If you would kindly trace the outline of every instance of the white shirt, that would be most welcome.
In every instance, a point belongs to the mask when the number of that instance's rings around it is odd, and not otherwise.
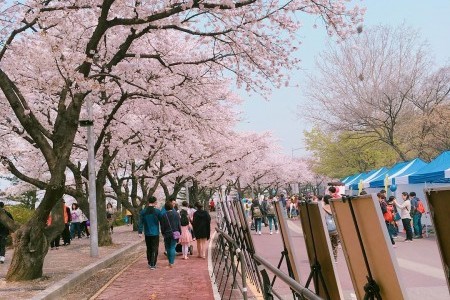
[[[410,213],[411,207],[411,203],[409,199],[407,199],[401,204],[397,204],[399,203],[395,202],[397,207],[401,209],[400,214],[401,218],[404,219],[409,219],[411,218]]]

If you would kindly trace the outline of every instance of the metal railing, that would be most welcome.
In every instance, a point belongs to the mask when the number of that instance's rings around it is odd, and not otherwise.
[[[295,297],[299,299],[318,300],[324,300],[315,294],[310,290],[306,288],[296,281],[280,270],[275,266],[265,259],[257,254],[253,254],[253,258],[258,265],[258,269],[261,274],[263,282],[263,293],[264,299],[273,299],[275,295],[278,299],[284,299],[284,297],[278,294],[274,289],[268,274],[267,269],[280,280],[287,284],[293,292]]]
[[[215,243],[212,250],[213,270],[213,276],[220,295],[222,299],[242,299],[246,300],[249,296],[248,283],[254,286],[253,293],[249,295],[258,296],[262,296],[265,300],[272,300],[275,296],[279,299],[287,299],[282,295],[274,289],[274,282],[277,277],[284,285],[283,289],[290,289],[293,299],[299,299],[318,300],[322,299],[313,292],[301,285],[291,277],[272,264],[262,257],[256,254],[255,251],[251,234],[245,214],[243,206],[240,200],[233,200],[223,201],[218,202],[218,214]],[[272,283],[269,276],[269,272],[274,275]]]
[[[215,276],[217,286],[222,299],[231,298],[237,289],[242,296],[242,299],[247,300],[248,296],[247,295],[248,290],[247,287],[247,274],[244,253],[233,239],[225,232],[216,227],[217,237],[216,246],[213,252],[213,262],[214,260],[213,272]],[[231,276],[232,283],[228,285]]]

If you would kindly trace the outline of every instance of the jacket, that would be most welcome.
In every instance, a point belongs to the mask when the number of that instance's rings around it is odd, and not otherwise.
[[[9,235],[9,229],[4,225],[0,222],[0,236],[5,236]],[[4,211],[8,217],[12,220],[14,220],[12,216],[8,211],[4,210]]]
[[[411,208],[411,203],[409,199],[407,200],[405,200],[401,205],[397,203],[397,205],[396,206],[401,209],[400,213],[401,217],[401,219],[409,219],[411,218],[410,214]]]
[[[211,218],[208,212],[204,210],[198,210],[194,213],[193,218],[193,226],[194,234],[197,239],[205,238],[210,239],[210,230],[211,232],[210,226]]]
[[[160,226],[159,217],[161,213],[160,210],[152,206],[148,206],[140,212],[138,231],[139,234],[142,234],[143,230],[146,236],[159,236],[160,232]]]
[[[181,232],[180,218],[179,214],[176,211],[172,210],[171,211],[167,211],[164,213],[160,213],[158,218],[159,218],[161,228],[161,232],[165,239],[173,238],[172,232],[177,231]]]

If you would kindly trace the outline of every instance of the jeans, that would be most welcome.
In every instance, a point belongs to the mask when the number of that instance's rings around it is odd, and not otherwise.
[[[174,263],[176,253],[175,249],[177,241],[175,240],[171,237],[167,238],[164,238],[165,250],[166,250],[169,262],[169,264],[173,265]]]
[[[278,230],[278,225],[276,217],[272,215],[268,215],[267,217],[269,225],[269,230],[272,231],[272,223],[274,224],[275,230],[279,231]]]
[[[159,236],[145,236],[145,239],[147,251],[147,257],[148,265],[152,267],[155,267],[156,265],[158,253],[159,243]]]
[[[87,225],[87,221],[83,221],[81,224],[82,230],[83,231],[85,232],[87,237],[91,236],[90,235],[89,229]]]
[[[421,220],[422,214],[420,213],[415,213],[413,217],[413,221],[414,235],[417,236],[422,236],[422,227]]]
[[[255,223],[255,230],[256,232],[260,232],[261,231],[261,227],[262,219],[260,218],[256,218],[254,219]]]
[[[387,229],[391,242],[392,245],[395,245],[395,241],[394,241],[391,227],[393,227],[392,223],[391,225],[390,222],[385,222],[387,227]]]
[[[7,237],[6,235],[0,235],[0,256],[5,256],[5,252]]]
[[[409,218],[405,219],[402,219],[403,227],[405,228],[406,232],[406,240],[412,240],[413,238],[411,224],[411,219]]]
[[[78,238],[81,238],[81,224],[78,222],[73,222],[72,224],[71,222],[71,226],[70,230],[71,234],[71,238],[73,239],[75,235],[75,230],[77,233]]]

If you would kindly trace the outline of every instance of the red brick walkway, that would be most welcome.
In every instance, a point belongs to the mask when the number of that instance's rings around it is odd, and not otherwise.
[[[132,264],[104,289],[95,299],[105,299],[109,300],[120,299],[146,300],[179,299],[186,300],[190,299],[201,300],[207,300],[214,299],[213,292],[208,267],[207,259],[197,258],[196,241],[193,242],[194,248],[194,255],[190,256],[188,260],[183,260],[181,256],[176,256],[175,263],[173,268],[169,268],[167,258],[163,255],[164,249],[164,243],[160,240],[159,254],[156,271],[148,268],[145,254],[134,263]],[[212,221],[211,228],[213,229],[216,223]]]

